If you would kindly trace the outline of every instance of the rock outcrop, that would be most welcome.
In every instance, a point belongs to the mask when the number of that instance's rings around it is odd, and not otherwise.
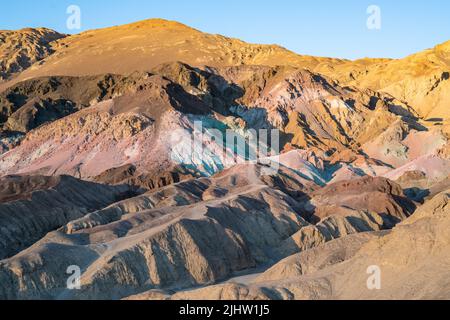
[[[16,31],[0,31],[0,80],[5,80],[24,71],[34,64],[39,62],[51,55],[54,51],[53,42],[66,36],[50,29],[42,28],[33,29],[29,28]]]
[[[119,202],[103,209],[94,211],[68,223],[57,231],[50,233],[27,250],[16,256],[0,263],[0,277],[3,283],[9,283],[0,293],[3,298],[121,298],[150,289],[176,290],[215,283],[231,277],[239,272],[263,267],[274,263],[298,251],[305,251],[346,235],[369,231],[383,230],[396,217],[387,212],[382,215],[374,213],[352,212],[344,217],[328,218],[317,224],[308,220],[310,215],[304,210],[303,199],[318,186],[302,184],[304,178],[293,169],[286,168],[270,176],[265,175],[262,165],[246,164],[225,171],[211,178],[194,179],[186,181]],[[78,265],[82,271],[82,291],[65,290],[66,283],[60,272],[71,265]],[[388,185],[383,191],[389,194],[396,188]],[[17,270],[25,275],[18,277]],[[70,259],[66,254],[62,251],[70,253]]]

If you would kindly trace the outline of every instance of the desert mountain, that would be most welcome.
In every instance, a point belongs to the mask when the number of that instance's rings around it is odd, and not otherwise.
[[[39,28],[37,29],[25,29],[17,31],[4,31],[0,30],[0,80],[6,80],[12,76],[20,73],[34,64],[43,60],[54,52],[53,45],[55,41],[66,36],[45,28]]]
[[[56,33],[42,39],[37,36],[38,44],[39,59],[35,58],[29,61],[33,62],[45,58],[50,52],[55,53],[27,70],[12,81],[0,86],[0,90],[18,81],[44,76],[62,75],[73,76],[95,75],[108,73],[127,74],[136,71],[147,71],[165,62],[180,61],[196,67],[208,66],[212,67],[248,65],[285,66],[293,66],[306,69],[333,77],[344,85],[352,85],[385,92],[408,104],[417,111],[420,116],[438,123],[448,119],[448,110],[446,103],[448,99],[449,61],[450,47],[448,42],[399,60],[381,59],[366,59],[354,61],[306,56],[302,56],[275,45],[258,45],[248,44],[242,41],[218,35],[207,34],[176,22],[158,19],[153,19],[122,26],[89,31],[76,35],[64,37]],[[49,45],[47,41],[63,38],[51,43],[51,50],[41,48]],[[13,72],[20,71],[31,65],[29,64]],[[7,56],[12,49],[7,49]],[[32,48],[36,47],[34,39]]]
[[[427,50],[414,54],[403,59],[382,61],[375,63],[350,62],[336,66],[319,66],[316,71],[331,75],[344,85],[355,85],[361,88],[370,88],[374,90],[385,92],[410,105],[423,117],[436,124],[449,119],[450,115],[448,106],[450,87],[450,41]]]
[[[266,299],[448,298],[448,194],[450,172],[449,123],[449,43],[400,59],[366,59],[354,61],[301,56],[278,46],[248,44],[239,40],[203,33],[179,23],[157,19],[65,36],[44,28],[0,32],[0,214],[0,299],[60,298],[155,299],[181,298]],[[366,289],[367,267],[374,265],[381,267],[387,284],[380,292]],[[68,290],[66,269],[75,265],[80,267],[82,290]],[[266,136],[265,143],[257,145],[253,139]]]

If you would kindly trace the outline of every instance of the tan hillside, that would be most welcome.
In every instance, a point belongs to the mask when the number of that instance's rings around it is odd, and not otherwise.
[[[401,223],[389,233],[375,233],[351,235],[302,252],[285,259],[267,271],[247,283],[236,281],[175,294],[170,298],[186,300],[193,299],[265,300],[270,299],[303,300],[355,299],[422,300],[448,300],[450,287],[449,278],[449,235],[447,231],[449,226],[449,197],[448,190],[436,196],[417,211],[414,216]],[[369,290],[367,284],[369,275],[367,271],[369,266],[378,266],[381,271],[381,290]],[[166,298],[170,295],[161,293],[158,298],[155,292],[149,292],[129,298],[131,299]]]
[[[49,29],[43,28],[33,29],[29,28],[15,31],[0,30],[0,81],[7,79],[13,75],[26,69],[35,63],[45,58],[53,52],[52,44],[50,43],[65,36]]]
[[[362,299],[450,299],[450,206],[450,144],[449,99],[450,42],[402,59],[362,59],[354,61],[298,55],[279,46],[250,44],[223,36],[207,34],[176,22],[155,19],[67,36],[43,28],[0,32],[0,299]],[[382,290],[367,289],[368,267],[375,265],[382,269]],[[75,265],[81,268],[81,290],[68,290],[66,269]]]
[[[135,71],[147,71],[162,63],[180,61],[196,66],[226,66],[247,64],[252,65],[291,65],[309,68],[313,68],[319,63],[337,63],[341,60],[301,56],[275,45],[265,45],[249,44],[242,41],[221,36],[204,33],[177,22],[156,19],[152,19],[126,25],[84,32],[77,35],[70,36],[56,43],[57,52],[43,63],[35,66],[21,75],[18,80],[51,75],[93,75],[105,73],[112,73],[125,74]]]
[[[38,297],[67,299],[74,298],[98,298],[107,299],[122,298],[151,289],[190,288],[194,286],[202,286],[224,280],[240,271],[264,266],[273,261],[285,258],[303,248],[313,248],[323,243],[354,233],[383,230],[390,224],[395,215],[385,214],[385,208],[374,208],[370,213],[347,207],[347,212],[331,215],[315,224],[309,222],[307,215],[302,211],[303,200],[298,195],[318,186],[307,187],[301,173],[287,167],[272,175],[264,175],[261,165],[243,164],[212,177],[182,182],[118,202],[102,209],[87,211],[55,231],[48,234],[18,256],[5,255],[11,258],[0,261],[0,282],[7,284],[0,287],[0,299],[30,299]],[[81,279],[84,289],[77,291],[65,290],[66,278],[58,272],[61,267],[66,268],[66,264],[80,266],[84,270]],[[373,197],[379,192],[395,204],[402,198],[396,194],[397,185],[387,185],[385,180],[379,180],[377,189],[365,188]],[[61,199],[60,193],[44,190],[43,194],[49,202]],[[41,200],[37,197],[25,203],[30,207],[37,207]],[[12,210],[22,204],[6,204],[0,205],[0,212],[8,207]],[[371,196],[360,200],[360,205],[369,204]],[[5,228],[13,230],[15,221],[8,222]],[[64,219],[55,211],[53,218]],[[26,274],[24,281],[20,282],[21,274]],[[354,201],[349,200],[346,206],[351,206]],[[73,181],[74,189],[80,182]],[[102,193],[104,188],[96,186]],[[341,190],[346,188],[342,183]]]
[[[239,134],[245,134],[248,129],[276,128],[280,130],[280,150],[314,148],[321,154],[334,154],[334,162],[354,163],[359,158],[363,161],[337,171],[331,170],[335,176],[316,174],[321,182],[347,180],[349,174],[364,175],[370,171],[371,176],[385,174],[388,169],[384,164],[364,159],[367,155],[386,164],[400,166],[426,155],[435,155],[447,141],[438,130],[423,131],[408,109],[389,99],[368,90],[364,92],[343,88],[322,76],[303,70],[252,66],[230,67],[207,72],[180,63],[160,65],[151,73],[135,73],[129,76],[49,77],[26,81],[12,87],[0,94],[0,103],[5,106],[0,114],[0,126],[3,117],[3,141],[15,141],[17,134],[21,135],[20,142],[6,147],[0,157],[0,175],[17,174],[70,175],[84,179],[94,179],[98,176],[109,176],[113,169],[135,166],[138,175],[155,178],[172,174],[175,165],[181,164],[201,175],[210,175],[235,165],[237,160],[224,154],[222,145],[204,139],[209,151],[199,155],[195,153],[186,155],[183,146],[189,140],[196,121],[202,121],[204,126],[221,130],[230,129]],[[245,152],[241,152],[237,158],[245,159]],[[443,170],[437,177],[449,175]],[[357,158],[347,157],[352,152]],[[447,161],[437,157],[444,165]],[[430,141],[422,145],[419,141]]]

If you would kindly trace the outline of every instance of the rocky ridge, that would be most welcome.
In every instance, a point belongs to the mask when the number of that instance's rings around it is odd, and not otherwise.
[[[339,299],[448,299],[448,194],[450,167],[447,92],[449,64],[447,43],[402,59],[366,59],[354,61],[301,56],[277,46],[255,45],[217,35],[206,34],[175,22],[157,19],[65,36],[44,28],[0,32],[0,124],[0,299]],[[367,290],[367,267],[376,265],[382,270],[382,290]],[[82,290],[67,289],[67,268],[76,265],[81,269]],[[251,138],[267,129],[269,136],[264,148],[256,146]],[[241,145],[227,145],[228,133]]]

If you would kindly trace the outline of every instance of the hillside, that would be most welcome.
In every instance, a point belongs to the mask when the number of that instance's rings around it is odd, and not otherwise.
[[[363,59],[355,61],[299,55],[276,45],[260,45],[202,32],[176,22],[156,19],[66,36],[44,28],[0,32],[0,216],[0,299],[360,299],[450,299],[448,282],[450,157],[449,94],[450,47],[448,42],[401,59]],[[367,290],[367,268],[373,264],[383,269],[383,290]],[[74,265],[81,267],[81,290],[68,290],[65,270]]]
[[[43,28],[33,29],[29,28],[16,31],[10,31],[0,30],[0,80],[6,80],[16,75],[38,62],[40,62],[54,52],[53,44],[56,40],[66,37],[64,35],[49,29]]]

